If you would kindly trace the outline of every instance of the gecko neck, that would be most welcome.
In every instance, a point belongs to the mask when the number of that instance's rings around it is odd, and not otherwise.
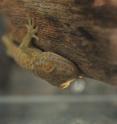
[[[17,53],[16,52],[18,49],[18,47],[14,44],[12,40],[7,38],[8,37],[4,36],[2,37],[2,41],[5,46],[7,50],[7,54],[12,57],[15,56],[13,55]]]

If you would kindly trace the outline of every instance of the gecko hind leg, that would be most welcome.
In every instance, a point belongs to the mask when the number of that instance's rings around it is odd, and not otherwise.
[[[38,27],[36,26],[35,25],[33,20],[32,19],[28,19],[28,24],[26,24],[27,32],[24,38],[23,39],[21,45],[20,43],[20,48],[25,48],[29,47],[30,43],[32,40],[32,38],[36,38],[34,39],[39,40],[38,36],[36,36],[37,30],[38,32]]]

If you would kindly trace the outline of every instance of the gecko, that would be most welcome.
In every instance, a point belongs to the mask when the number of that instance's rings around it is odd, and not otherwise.
[[[70,86],[74,81],[78,79],[79,72],[77,68],[74,63],[58,54],[50,51],[43,51],[34,47],[31,46],[32,39],[39,40],[39,38],[36,34],[38,31],[38,26],[35,26],[34,20],[30,19],[28,19],[28,23],[25,25],[27,29],[27,31],[25,35],[22,40],[22,42],[18,45],[15,44],[14,39],[12,34],[6,34],[3,36],[2,37],[2,41],[6,48],[7,54],[15,60],[18,65],[27,70],[32,72],[36,75],[44,79],[51,84],[58,87],[62,89],[64,89]]]

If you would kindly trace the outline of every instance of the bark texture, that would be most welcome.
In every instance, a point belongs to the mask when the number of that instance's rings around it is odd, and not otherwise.
[[[108,6],[108,5],[94,8],[96,7],[93,6],[94,0],[10,0],[0,0],[0,11],[5,17],[7,25],[7,32],[12,32],[16,41],[20,43],[22,38],[25,34],[26,30],[25,25],[27,22],[27,18],[30,17],[34,19],[35,23],[39,27],[38,34],[40,41],[34,41],[33,46],[38,48],[44,51],[51,51],[56,53],[72,61],[77,67],[84,76],[93,78],[98,80],[105,81],[109,82],[111,75],[116,72],[116,67],[112,64],[111,55],[111,49],[110,45],[111,43],[109,39],[108,34],[110,33],[110,29],[117,26],[117,18],[116,14],[117,10],[116,7]]]

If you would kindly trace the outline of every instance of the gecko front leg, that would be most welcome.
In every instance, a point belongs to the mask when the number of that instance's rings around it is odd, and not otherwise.
[[[12,52],[9,52],[13,55],[11,55],[16,61],[20,66],[26,69],[31,71],[37,75],[44,79],[53,85],[54,85],[62,89],[69,87],[71,83],[75,81],[77,78],[79,74],[79,73],[76,66],[70,61],[67,59],[55,53],[49,51],[45,52],[42,52],[42,51],[31,46],[30,47],[30,42],[32,42],[32,38],[36,38],[34,39],[38,40],[40,39],[35,35],[37,32],[38,28],[36,27],[35,26],[33,21],[32,20],[28,20],[28,25],[26,25],[26,26],[28,30],[19,47],[16,47],[12,42],[11,44],[8,37],[7,37],[3,39],[3,43],[7,44],[7,49],[8,49]],[[12,50],[13,46],[16,49]]]
[[[37,40],[38,40],[40,39],[36,36],[37,30],[38,32],[38,27],[35,27],[34,22],[30,19],[28,19],[28,24],[26,24],[27,32],[20,45],[20,48],[29,48],[30,43],[33,37],[34,38]]]

